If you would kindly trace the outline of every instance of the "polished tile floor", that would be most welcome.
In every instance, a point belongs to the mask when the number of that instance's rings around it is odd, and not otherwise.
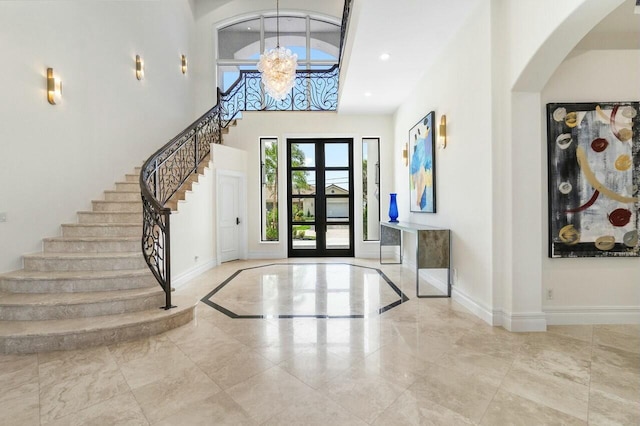
[[[343,259],[382,270],[411,300],[383,313],[362,318],[289,318],[233,319],[201,302],[193,323],[158,336],[106,347],[18,356],[0,355],[0,425],[368,425],[466,425],[575,425],[640,425],[640,325],[552,326],[547,333],[511,333],[486,324],[449,299],[415,299],[413,273],[396,265],[382,265],[370,260]],[[258,261],[229,262],[200,276],[178,291],[181,297],[203,298],[238,270],[266,264]],[[243,300],[233,300],[232,292],[239,298],[247,296],[251,309],[258,309],[255,290],[242,293],[242,285],[225,295],[228,302],[242,305]],[[266,308],[289,306],[296,293],[282,291],[286,303],[273,297],[274,285],[270,284]],[[349,273],[333,274],[330,285],[342,286],[356,275]],[[359,292],[350,293],[355,307]]]
[[[204,297],[202,301],[233,318],[303,318],[307,317],[326,318],[371,318],[389,310],[409,299],[379,268],[351,264],[343,262],[303,263],[288,263],[268,264],[240,269]]]

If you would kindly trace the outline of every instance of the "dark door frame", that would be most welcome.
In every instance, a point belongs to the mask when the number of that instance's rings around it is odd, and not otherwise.
[[[354,205],[353,138],[287,138],[287,235],[288,257],[354,257]],[[344,198],[344,195],[328,195],[324,192],[326,188],[325,177],[325,171],[348,171],[349,185],[349,191],[348,202],[349,206],[348,219],[328,222],[326,209],[327,199],[334,198]],[[315,144],[315,165],[311,167],[292,167],[291,162],[292,157],[291,146],[297,143]],[[315,171],[316,183],[315,195],[293,194],[292,171]],[[348,143],[348,167],[341,167],[325,166],[325,145],[333,143]],[[316,248],[293,248],[293,226],[305,224],[315,226],[316,232]],[[326,233],[327,225],[349,225],[349,248],[326,248]],[[314,198],[315,211],[313,222],[294,222],[292,207],[292,198]]]

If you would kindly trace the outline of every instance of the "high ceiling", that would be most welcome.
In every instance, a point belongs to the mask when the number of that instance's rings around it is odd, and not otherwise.
[[[476,0],[365,0],[354,0],[354,12],[351,18],[348,37],[351,38],[343,63],[349,72],[342,74],[340,104],[339,108],[341,113],[369,113],[390,114],[408,97],[423,75],[433,64],[442,49],[458,31],[480,1]],[[390,56],[385,62],[379,58],[384,52]]]
[[[448,44],[482,0],[354,0],[346,49],[342,64],[346,69],[341,78],[340,112],[348,114],[391,114],[411,93],[424,74],[432,66],[444,47]],[[594,49],[640,49],[640,14],[633,14],[637,0],[627,0],[588,34],[576,47],[576,52]],[[319,0],[280,0],[280,11],[317,9]],[[195,0],[201,14],[236,0]],[[340,16],[343,0],[321,0],[331,2],[331,15]],[[267,10],[273,9],[275,0],[243,0],[260,6]],[[384,62],[379,56],[386,53],[390,58]]]

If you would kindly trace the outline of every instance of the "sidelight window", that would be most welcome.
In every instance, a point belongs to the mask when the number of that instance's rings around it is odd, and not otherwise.
[[[260,138],[260,177],[261,199],[261,241],[279,241],[278,204],[278,140],[275,138]]]

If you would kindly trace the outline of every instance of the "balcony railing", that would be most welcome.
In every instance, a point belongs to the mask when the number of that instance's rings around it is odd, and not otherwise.
[[[289,95],[279,102],[264,93],[260,80],[260,72],[243,70],[235,83],[225,92],[218,91],[216,105],[151,156],[143,165],[140,177],[140,183],[143,206],[143,224],[142,251],[147,264],[165,292],[165,310],[173,307],[171,302],[170,209],[166,204],[192,174],[197,174],[199,163],[210,154],[211,143],[221,143],[222,131],[244,111],[335,111],[337,107],[338,91],[338,64],[327,70],[299,70],[296,74],[296,83]]]

